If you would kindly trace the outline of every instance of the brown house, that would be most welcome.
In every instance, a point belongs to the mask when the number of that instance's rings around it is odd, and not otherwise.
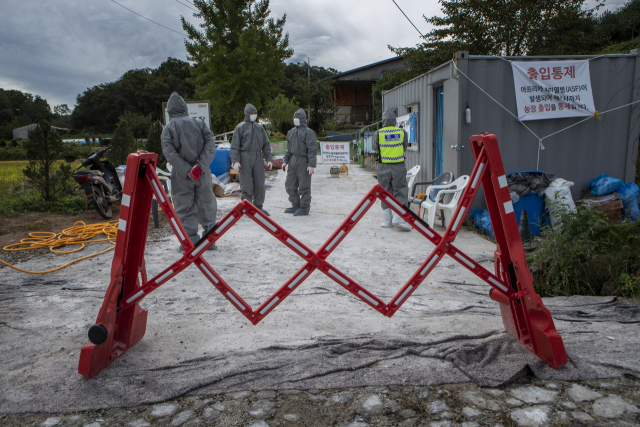
[[[333,84],[334,94],[334,99],[337,105],[336,120],[339,123],[350,123],[359,126],[367,125],[372,123],[375,117],[373,98],[373,86],[386,70],[403,68],[402,58],[395,57],[371,64],[338,74],[327,78]]]

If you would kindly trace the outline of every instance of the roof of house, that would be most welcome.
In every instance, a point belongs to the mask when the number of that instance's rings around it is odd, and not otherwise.
[[[394,57],[374,63],[343,72],[330,77],[326,77],[325,80],[335,79],[339,79],[348,75],[366,70],[374,67],[393,62],[398,61],[402,61],[402,57]]]

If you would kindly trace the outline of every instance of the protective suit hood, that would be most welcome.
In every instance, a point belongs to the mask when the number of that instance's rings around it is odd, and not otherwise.
[[[188,108],[186,103],[182,97],[176,92],[173,92],[170,97],[167,106],[167,110],[170,117],[184,116],[188,116]]]
[[[300,126],[307,126],[307,117],[305,112],[304,109],[300,108],[294,113],[294,117],[298,118],[300,121]]]
[[[395,115],[393,111],[389,109],[385,110],[382,116],[382,126],[385,127],[396,126],[396,119]]]
[[[250,122],[250,115],[253,114],[257,114],[257,109],[251,104],[246,104],[244,111],[244,121],[246,122]]]

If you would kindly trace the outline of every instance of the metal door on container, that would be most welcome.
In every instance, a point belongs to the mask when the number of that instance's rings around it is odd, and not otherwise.
[[[434,174],[433,179],[434,179],[443,173],[443,144],[444,104],[444,90],[443,86],[435,88],[435,134],[433,150],[434,168]]]

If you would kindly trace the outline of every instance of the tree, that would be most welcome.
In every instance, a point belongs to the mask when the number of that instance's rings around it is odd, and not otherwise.
[[[108,159],[114,166],[125,165],[129,154],[137,151],[135,139],[129,122],[126,117],[122,116],[120,119],[113,134],[111,141],[111,149],[106,154]]]
[[[71,173],[71,166],[61,162],[68,151],[68,146],[62,140],[58,133],[54,131],[48,121],[42,120],[33,132],[30,133],[30,139],[23,142],[29,164],[23,171],[24,174],[28,179],[40,193],[44,201],[48,202],[56,199],[58,195],[68,189],[68,179]]]
[[[270,128],[272,132],[280,132],[286,135],[289,130],[294,126],[293,121],[293,115],[298,108],[296,104],[291,101],[283,94],[280,94],[269,102],[266,107],[266,117],[270,122]]]
[[[127,111],[133,114],[149,117],[149,121],[162,119],[163,115],[161,106],[162,102],[166,102],[173,91],[177,91],[182,96],[187,99],[192,97],[194,93],[194,86],[188,81],[191,66],[186,62],[173,58],[169,58],[156,69],[147,68],[130,70],[114,82],[101,84],[88,89],[77,97],[77,104],[72,114],[72,124],[74,128],[87,130],[98,133],[112,133],[121,117]],[[147,123],[142,132],[142,136],[146,134]]]
[[[285,66],[283,61],[292,56],[293,50],[289,48],[288,34],[283,35],[283,28],[286,21],[286,14],[280,19],[269,18],[269,0],[263,0],[257,3],[253,0],[193,0],[198,12],[193,15],[204,20],[200,31],[182,17],[182,24],[190,39],[185,42],[189,60],[195,62],[195,67],[191,68],[192,80],[196,89],[196,97],[209,100],[212,108],[212,127],[224,131],[232,129],[243,118],[245,103],[252,103],[258,110],[278,93],[278,86],[282,79]]]
[[[8,90],[0,89],[0,138],[4,138],[8,139],[13,138],[12,133],[12,129],[34,123],[38,123],[42,120],[50,120],[52,115],[50,107],[46,100],[37,95],[36,96],[16,90]]]
[[[600,5],[592,9],[583,9],[585,0],[509,0],[495,1],[473,0],[439,0],[442,6],[443,15],[424,19],[437,28],[425,35],[425,42],[415,48],[400,48],[388,47],[396,54],[403,57],[410,70],[408,78],[425,72],[451,59],[456,51],[465,50],[475,55],[492,55],[511,56],[534,55],[573,54],[591,53],[596,50],[602,42],[596,31],[594,13]]]
[[[54,114],[57,114],[61,116],[67,116],[71,114],[72,112],[69,108],[67,104],[61,104],[54,107]]]
[[[161,168],[165,168],[167,162],[162,150],[161,137],[163,129],[163,125],[161,121],[156,121],[151,123],[148,129],[147,140],[145,146],[146,151],[158,154],[158,161],[157,165]]]

